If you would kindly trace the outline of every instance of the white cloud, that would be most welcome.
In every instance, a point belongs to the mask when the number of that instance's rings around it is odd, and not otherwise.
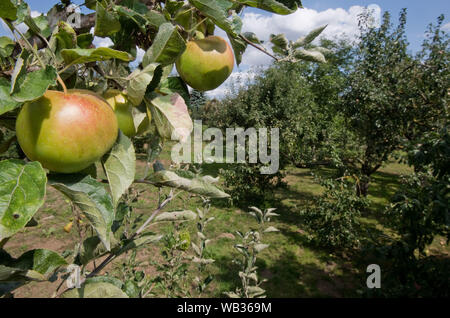
[[[243,25],[242,32],[254,32],[258,38],[266,43],[265,47],[270,53],[271,51],[268,41],[270,34],[277,34],[284,33],[289,40],[294,41],[300,37],[305,35],[314,29],[326,24],[328,25],[321,36],[332,39],[345,36],[350,39],[355,39],[359,31],[358,26],[358,16],[367,9],[372,12],[373,20],[375,26],[379,26],[381,19],[381,7],[376,4],[372,4],[367,7],[355,5],[346,10],[342,8],[328,9],[323,11],[319,11],[311,9],[300,9],[290,15],[262,14],[251,12],[244,12],[242,17]],[[263,66],[267,67],[273,61],[271,57],[252,47],[248,46],[244,54],[239,68],[235,68],[235,70],[227,81],[215,90],[208,92],[208,96],[218,98],[223,97],[226,93],[230,91],[230,86],[234,79],[239,76],[243,76],[247,78],[254,78],[254,73],[251,69],[257,66]],[[228,40],[225,32],[220,29],[217,29],[216,35],[223,37]],[[246,71],[242,71],[242,69],[250,69]]]
[[[352,6],[347,10],[340,8],[318,11],[311,9],[300,9],[291,15],[283,16],[273,14],[269,16],[256,13],[245,13],[243,19],[243,31],[254,32],[260,40],[268,40],[270,33],[276,34],[283,33],[291,40],[295,40],[301,36],[316,28],[326,24],[328,25],[322,35],[328,38],[345,35],[353,38],[358,32],[358,15],[364,11],[367,7],[357,6]],[[375,4],[370,4],[367,8],[372,11],[376,25],[379,25],[381,12],[381,8]]]
[[[146,51],[136,46],[136,59],[130,63],[130,65],[132,68],[136,68],[142,61],[143,57]]]
[[[110,38],[106,37],[104,38],[95,36],[93,42],[93,44],[97,47],[108,47],[113,45],[114,44]]]
[[[140,48],[136,47],[137,48],[136,61],[138,65],[142,60],[145,53],[145,50],[144,50]]]
[[[450,22],[448,23],[446,23],[446,24],[442,26],[442,30],[447,31],[449,31],[450,33]]]
[[[233,72],[227,80],[220,86],[214,90],[205,92],[209,98],[216,98],[220,99],[230,93],[234,89],[232,88],[238,89],[247,85],[256,77],[257,73],[256,69],[249,69],[245,71],[237,71]]]
[[[92,43],[97,47],[108,47],[113,45],[114,44],[110,38],[108,37],[102,37],[94,36],[93,42]],[[93,26],[90,30],[90,34],[94,34],[94,28]]]

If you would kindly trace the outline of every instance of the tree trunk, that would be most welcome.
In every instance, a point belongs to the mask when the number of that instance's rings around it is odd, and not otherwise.
[[[371,169],[370,165],[366,163],[364,163],[361,168],[361,176],[359,181],[360,182],[356,184],[356,190],[357,196],[361,197],[362,196],[366,197],[368,193],[369,184],[370,182],[370,176],[372,173],[373,169]]]
[[[369,185],[370,181],[370,176],[362,176],[359,183],[356,186],[356,192],[358,197],[364,196],[365,197],[367,196],[368,192]]]

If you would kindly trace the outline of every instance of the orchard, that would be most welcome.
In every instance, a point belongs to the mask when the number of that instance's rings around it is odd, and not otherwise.
[[[280,252],[274,245],[295,241],[292,258],[302,254],[295,249],[305,242],[319,242],[321,255],[332,255],[332,266],[348,250],[359,249],[370,240],[362,229],[370,209],[370,181],[379,182],[377,172],[395,156],[401,156],[402,164],[414,166],[413,188],[398,188],[389,213],[394,213],[397,244],[390,245],[389,253],[426,271],[416,256],[437,238],[448,237],[448,151],[447,125],[448,51],[446,36],[427,43],[418,59],[408,58],[404,50],[401,26],[390,35],[388,21],[381,33],[361,27],[361,41],[354,44],[333,43],[318,39],[327,26],[320,26],[291,42],[284,34],[267,34],[268,41],[259,40],[255,33],[244,31],[242,12],[251,7],[284,17],[304,9],[300,0],[88,0],[77,6],[69,0],[56,1],[48,12],[37,16],[31,13],[32,1],[0,0],[0,19],[12,36],[0,36],[0,205],[0,297],[12,297],[28,286],[52,283],[51,297],[75,298],[90,297],[209,297],[254,298],[267,296],[267,287],[281,291],[274,296],[286,296],[273,274],[286,270],[299,276],[291,261],[275,262],[270,257]],[[190,142],[194,124],[191,116],[195,93],[201,95],[231,81],[230,76],[249,47],[270,57],[275,64],[233,98],[209,101],[201,105],[204,122],[223,131],[230,127],[280,127],[280,173],[261,176],[258,164],[231,165],[212,173],[211,166],[194,163],[176,163],[167,158],[173,143]],[[300,184],[308,189],[314,181],[321,189],[309,207],[301,208],[300,194],[293,195],[291,204],[276,198],[283,184],[307,173],[300,169],[311,169],[315,181],[309,175]],[[35,229],[48,241],[33,249],[19,239]],[[224,268],[236,271],[230,282],[215,281]],[[424,220],[418,226],[405,226],[413,213]],[[225,238],[236,240],[222,250],[213,244]],[[95,45],[94,37],[111,39],[109,47]],[[46,227],[47,218],[61,220],[64,226]],[[388,57],[381,56],[379,40],[387,42]],[[248,222],[250,226],[234,230],[231,219],[237,224]],[[379,250],[374,248],[367,255],[375,258]],[[413,196],[417,205],[411,205],[406,196]],[[325,165],[324,170],[312,170],[314,166]],[[54,209],[50,218],[41,213]],[[272,272],[259,268],[274,265]],[[297,288],[289,297],[300,297]],[[46,248],[59,241],[59,248]],[[421,111],[419,105],[426,105],[428,111]]]

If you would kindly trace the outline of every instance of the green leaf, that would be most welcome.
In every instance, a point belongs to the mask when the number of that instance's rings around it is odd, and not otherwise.
[[[232,35],[228,34],[227,34],[234,52],[234,55],[236,60],[236,64],[238,65],[240,64],[242,60],[242,56],[244,53],[247,47],[247,43],[245,41],[238,37],[233,37]]]
[[[180,8],[181,9],[183,7],[184,3],[183,1],[176,1],[166,0],[164,9],[172,16],[176,14]]]
[[[105,247],[101,242],[100,238],[97,236],[93,236],[84,240],[80,248],[80,251],[78,255],[79,259],[78,260],[82,265],[86,265],[91,261],[106,254],[108,252]]]
[[[155,72],[158,67],[160,67],[158,63],[150,63],[142,70],[137,69],[131,73],[128,77],[127,88],[127,95],[130,102],[137,106],[141,104],[148,86],[152,81],[154,77]]]
[[[77,35],[73,28],[67,23],[63,21],[58,21],[52,33],[51,37],[49,41],[49,49],[53,51],[57,58],[57,62],[59,63],[63,61],[63,59],[61,55],[61,51],[65,49],[72,49],[76,48],[77,42]]]
[[[280,231],[276,228],[272,226],[270,226],[263,231],[266,233],[274,232],[278,232]]]
[[[260,287],[256,286],[249,286],[247,290],[248,293],[250,297],[257,297],[263,295],[265,292],[265,290]]]
[[[0,39],[0,57],[3,58],[9,57],[12,53],[14,49],[15,46],[15,42],[10,38],[6,36],[1,36]]]
[[[161,213],[155,217],[154,221],[185,221],[194,220],[197,218],[197,214],[190,210],[182,210],[184,211],[179,211],[165,212]]]
[[[321,52],[317,51],[301,49],[296,49],[298,50],[295,50],[293,55],[295,59],[302,60],[311,61],[315,62],[326,63],[326,60],[324,56]]]
[[[31,14],[31,11],[28,5],[25,1],[20,1],[20,4],[17,0],[13,0],[13,3],[15,3],[17,10],[17,17],[14,22],[15,25],[19,25],[20,23],[24,22],[25,18]],[[5,0],[7,1],[9,0]]]
[[[151,46],[144,55],[142,63],[144,67],[145,67],[151,63],[159,63],[164,66],[175,63],[178,57],[182,54],[185,49],[186,45],[184,40],[181,36],[177,30],[175,26],[170,23],[165,23],[160,26],[157,34]]]
[[[84,33],[77,36],[77,44],[80,48],[84,49],[88,49],[92,44],[94,36],[90,33]]]
[[[134,181],[136,169],[136,160],[135,151],[132,143],[129,138],[125,136],[121,131],[117,140],[110,152],[102,158],[102,163],[108,179],[114,205],[116,207],[121,197],[127,190]]]
[[[273,33],[270,37],[270,42],[276,46],[283,50],[287,50],[289,42],[284,34],[273,35]]]
[[[293,48],[296,48],[304,46],[310,43],[320,35],[327,26],[328,25],[324,25],[313,30],[307,35],[304,37],[299,38],[299,39],[292,44]]]
[[[32,18],[31,16],[27,16],[25,20],[25,22],[35,34],[38,33],[47,38],[52,34],[52,31],[49,25],[47,17],[43,15],[42,15]],[[32,35],[30,34],[29,34],[27,31],[27,35]]]
[[[13,99],[9,94],[11,85],[9,81],[8,80],[4,78],[0,78],[0,115],[1,115],[16,108],[20,106],[21,103],[18,102]]]
[[[193,124],[186,105],[183,98],[177,93],[169,95],[157,97],[151,100],[147,107],[149,107],[153,118],[160,136],[169,140],[174,140],[185,141],[188,137],[193,129]]]
[[[16,81],[14,88],[14,92],[12,95],[12,97],[15,101],[20,102],[32,101],[42,96],[48,88],[48,87],[56,84],[57,73],[56,69],[52,66],[48,65],[45,69],[42,69],[35,71],[27,73],[20,73]]]
[[[34,34],[40,34],[41,32],[41,30],[37,25],[34,20],[31,16],[32,15],[27,15],[24,20],[25,24],[28,26],[30,32]]]
[[[0,3],[0,18],[4,18],[10,20],[16,20],[17,18],[17,9],[16,7],[11,0],[1,0]]]
[[[86,0],[85,3],[86,7],[92,10],[95,10],[96,9],[96,5],[98,1],[101,1],[99,0]]]
[[[227,0],[189,0],[190,3],[199,10],[206,16],[211,19],[214,23],[227,33],[231,34],[233,37],[237,37],[241,30],[237,30],[238,24],[236,24],[237,19],[232,21],[228,19],[228,11],[232,6],[233,3]]]
[[[67,265],[66,260],[57,253],[53,251],[45,249],[37,249],[28,251],[23,254],[16,260],[12,263],[9,264],[9,266],[25,270],[32,270],[37,272],[45,276],[52,274],[56,269],[63,265]]]
[[[159,90],[161,93],[169,95],[170,94],[177,93],[181,95],[185,102],[188,108],[190,105],[190,96],[188,88],[184,81],[179,77],[169,77],[162,81],[161,81]]]
[[[39,162],[26,163],[19,160],[5,160],[0,162],[0,241],[7,237],[11,236],[24,227],[31,219],[44,202],[44,198],[46,191],[46,174]]]
[[[287,1],[263,0],[236,0],[240,3],[248,6],[255,7],[267,11],[275,13],[282,15],[286,15],[294,13],[301,5],[301,1],[290,1],[287,5],[282,3]]]
[[[119,18],[117,14],[113,12],[108,12],[101,4],[97,2],[96,9],[96,20],[95,24],[94,33],[96,36],[105,37],[112,35],[117,32],[121,29],[121,25],[119,21]]]
[[[245,32],[241,34],[248,40],[253,43],[257,44],[261,44],[260,40],[257,37],[255,33],[251,32]]]
[[[103,185],[103,184],[97,181],[90,176],[79,175],[75,174],[70,174],[64,175],[61,174],[57,175],[52,175],[49,182],[53,187],[61,192],[69,198],[75,205],[79,207],[81,211],[87,218],[101,240],[107,250],[110,250],[110,238],[111,228],[114,218],[114,210],[112,198]]]
[[[167,23],[167,21],[164,16],[160,13],[156,11],[150,10],[145,15],[149,24],[154,27],[157,28],[159,28],[162,24]]]
[[[202,179],[197,178],[191,179],[181,177],[174,172],[166,170],[161,170],[150,175],[148,179],[153,182],[158,186],[165,186],[174,188],[178,188],[189,192],[213,198],[225,198],[230,196],[225,193],[212,184]]]
[[[333,53],[333,51],[327,48],[321,47],[315,47],[308,50],[311,51],[317,51],[321,53],[325,56]]]
[[[142,32],[146,33],[146,25],[149,23],[146,16],[137,12],[132,9],[123,6],[117,5],[113,7],[115,8],[114,9],[117,13],[123,17],[132,21],[139,27]]]
[[[102,282],[93,282],[89,283],[87,282],[80,288],[75,288],[70,290],[66,292],[61,295],[62,298],[129,298],[121,289],[114,285],[110,283]]]
[[[57,41],[57,50],[67,49],[71,49],[76,47],[77,41],[77,35],[75,31],[70,24],[67,23],[63,21],[59,21],[52,35],[52,39],[50,41],[50,45],[53,46],[53,41]]]
[[[129,61],[133,60],[133,56],[126,52],[114,50],[114,49],[103,47],[92,49],[65,49],[60,52],[66,64],[81,64],[91,62],[100,61],[104,61],[113,58],[119,59],[125,61]]]
[[[270,246],[268,244],[264,244],[260,243],[258,245],[257,243],[254,247],[254,250],[258,253],[267,248],[268,247]]]
[[[127,281],[126,281],[123,287],[123,291],[131,298],[138,298],[140,293],[140,290],[136,282],[129,280]]]
[[[13,72],[11,76],[11,85],[10,92],[8,93],[13,94],[16,90],[17,92],[16,86],[17,80],[19,76],[20,75],[25,75],[26,73],[26,67],[28,59],[29,55],[30,57],[30,53],[27,49],[23,49],[20,54],[16,61]]]
[[[147,232],[140,235],[138,238],[127,241],[117,252],[117,254],[121,254],[126,252],[132,249],[135,249],[139,247],[150,243],[154,243],[159,241],[162,239],[163,235],[155,235],[155,234],[151,232]]]
[[[14,135],[7,139],[3,139],[1,132],[0,135],[0,154],[2,154],[8,150],[11,145],[14,140],[15,142],[16,136]],[[1,248],[1,244],[0,246]]]

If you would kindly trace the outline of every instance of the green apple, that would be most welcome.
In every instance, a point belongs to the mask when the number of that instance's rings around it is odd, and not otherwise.
[[[118,123],[113,111],[106,101],[95,93],[85,90],[68,90],[67,94],[52,90],[47,90],[45,94],[36,100],[24,104],[16,120],[16,134],[20,147],[30,160],[39,161],[43,167],[55,172],[68,173],[78,172],[88,167],[101,158],[112,147],[118,136]]]
[[[105,92],[103,96],[113,109],[117,117],[118,123],[120,129],[126,136],[130,138],[143,133],[148,130],[150,124],[151,116],[147,110],[147,115],[144,119],[140,124],[136,130],[135,126],[132,111],[133,107],[132,103],[128,100],[127,96],[120,91],[116,89],[110,89]]]
[[[209,36],[209,37],[189,41],[186,46],[186,50],[182,54],[176,61],[176,67],[179,74],[186,83],[193,88],[200,91],[206,91],[214,89],[221,85],[230,75],[234,66],[234,56],[231,48],[227,42],[222,38],[218,36]]]

